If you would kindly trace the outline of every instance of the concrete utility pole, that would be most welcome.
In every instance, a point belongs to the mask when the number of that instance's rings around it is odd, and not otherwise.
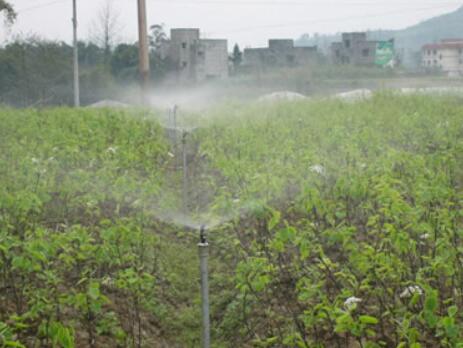
[[[209,245],[206,238],[205,226],[200,226],[200,242],[198,243],[200,262],[201,289],[202,309],[202,348],[210,348],[210,325],[209,302],[208,270]]]
[[[139,69],[141,81],[142,96],[142,100],[145,105],[148,101],[149,73],[150,69],[149,62],[148,39],[147,28],[146,3],[146,0],[138,0],[138,18],[139,26],[138,24],[139,32]]]
[[[74,58],[73,56],[74,63],[73,61],[74,67],[74,106],[79,108],[80,104],[80,98],[79,75],[79,65],[78,58],[77,25],[77,11],[76,0],[73,0],[73,20],[72,18],[73,24],[73,52]]]

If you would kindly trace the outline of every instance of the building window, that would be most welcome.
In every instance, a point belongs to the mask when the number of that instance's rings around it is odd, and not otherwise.
[[[437,60],[434,60],[433,63],[436,67],[437,64]]]
[[[370,49],[366,48],[362,50],[362,53],[363,57],[368,57],[369,55],[369,50]]]
[[[440,54],[439,57],[440,60],[442,60],[442,54]]]
[[[295,63],[295,57],[292,55],[287,55],[286,57],[287,63],[292,65],[293,64]]]
[[[433,50],[433,55],[436,55],[437,54],[437,50]]]
[[[340,50],[337,50],[335,51],[336,57],[340,57]]]
[[[345,44],[346,48],[350,48],[351,45],[350,40],[345,40]]]
[[[430,55],[431,55],[431,50],[427,50],[427,54]]]
[[[185,49],[187,48],[187,43],[185,42],[182,43],[182,48]]]
[[[459,59],[459,64],[462,65],[463,63],[463,59]]]
[[[202,51],[198,51],[198,53],[197,53],[199,57],[203,57],[204,56],[204,52]]]
[[[182,63],[182,68],[186,68],[188,64],[186,63],[188,62],[184,61]]]

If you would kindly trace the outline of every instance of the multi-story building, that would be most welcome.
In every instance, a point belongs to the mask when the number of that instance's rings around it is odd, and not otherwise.
[[[366,33],[362,32],[355,32],[351,33],[342,33],[342,42],[336,42],[332,44],[332,56],[335,63],[342,64],[365,65],[373,65],[375,57],[376,41],[367,41]]]
[[[459,76],[463,75],[463,39],[447,39],[437,43],[435,43],[424,45],[422,49],[422,67],[426,70],[430,71],[434,70],[434,71],[438,70],[446,73],[450,76]]]
[[[267,68],[284,67],[291,67],[304,66],[314,62],[317,58],[317,47],[294,47],[294,41],[290,39],[270,39],[266,48],[245,48],[243,55],[243,66],[256,70],[263,70]]]
[[[229,70],[228,57],[228,47],[227,40],[223,39],[200,39],[200,29],[172,29],[170,33],[170,39],[163,42],[160,50],[162,58],[166,58],[170,60],[175,68],[174,75],[178,82],[199,82],[210,79],[224,78],[228,77]]]
[[[333,43],[331,47],[331,55],[333,63],[338,64],[346,64],[366,66],[381,65],[393,65],[394,63],[393,40],[383,42],[377,41],[367,40],[367,34],[363,32],[342,33],[342,41]],[[378,58],[378,51],[382,56]]]

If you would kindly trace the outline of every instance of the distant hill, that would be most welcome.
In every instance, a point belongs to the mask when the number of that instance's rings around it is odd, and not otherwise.
[[[463,37],[463,6],[456,11],[426,20],[416,25],[400,30],[376,30],[367,32],[370,40],[386,40],[394,38],[396,43],[396,49],[403,58],[405,66],[414,67],[419,61],[419,53],[423,45],[427,43],[436,42],[443,39],[450,38]],[[331,43],[341,39],[341,33],[329,35],[313,35],[303,34],[295,43],[300,46],[310,46],[317,45],[321,51],[328,53]]]

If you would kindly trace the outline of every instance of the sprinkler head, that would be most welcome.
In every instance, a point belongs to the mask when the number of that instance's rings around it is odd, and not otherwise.
[[[206,227],[203,223],[200,227],[200,243],[205,244],[207,243],[206,236]]]

